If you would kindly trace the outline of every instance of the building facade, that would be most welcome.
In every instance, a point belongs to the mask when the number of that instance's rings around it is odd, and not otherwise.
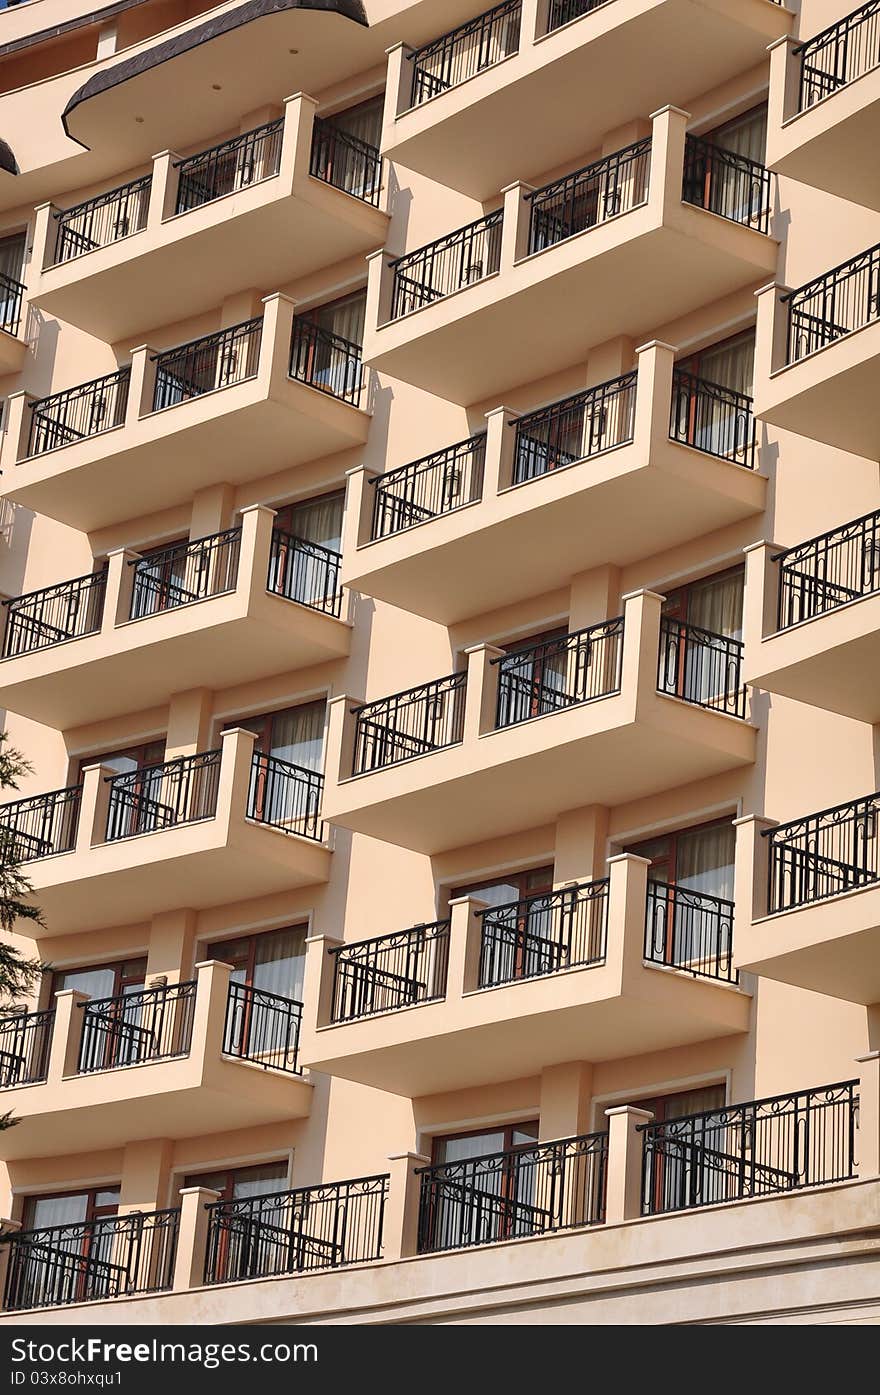
[[[2,1323],[118,1323],[618,1323],[877,1322],[880,1314],[880,864],[875,729],[880,722],[880,178],[880,0],[850,10],[839,0],[505,0],[482,13],[472,0],[121,0],[87,13],[75,0],[31,0],[0,12],[0,349],[3,639],[0,692],[7,733],[33,769],[0,807],[3,846],[28,875],[45,923],[21,943],[46,965],[38,995],[0,1018],[0,1104],[20,1121],[0,1134]]]

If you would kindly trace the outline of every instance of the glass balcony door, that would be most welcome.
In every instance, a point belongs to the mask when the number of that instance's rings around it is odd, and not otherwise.
[[[284,506],[277,511],[274,527],[278,541],[271,553],[268,590],[300,603],[323,609],[328,599],[336,590],[337,567],[323,550],[339,556],[341,549],[341,537],[345,492],[340,491]],[[313,551],[297,546],[299,540],[316,545]]]
[[[62,989],[74,989],[85,994],[100,1006],[89,1013],[84,1029],[97,1039],[85,1051],[93,1069],[110,1069],[143,1059],[144,1054],[142,1045],[144,1004],[140,995],[145,985],[147,962],[145,957],[117,963],[60,971],[53,976],[53,995]]]
[[[679,622],[675,634],[667,634],[666,642],[671,648],[664,656],[664,690],[704,707],[723,706],[729,694],[739,688],[739,670],[730,671],[724,655],[723,640],[741,641],[745,567],[739,566],[668,592],[662,608],[662,617]],[[712,645],[711,636],[719,637],[721,644]],[[705,639],[692,631],[704,631]]]
[[[711,918],[715,913],[714,900],[701,907],[699,897],[716,898],[732,904],[734,892],[735,831],[731,820],[724,820],[674,832],[627,847],[626,851],[651,860],[648,879],[669,889],[662,898],[648,905],[648,935],[655,939],[653,958],[678,967],[700,966],[711,944],[712,934]]]
[[[519,913],[507,925],[493,924],[492,960],[494,972],[499,981],[509,981],[549,973],[558,967],[559,946],[553,935],[554,918],[542,897],[553,889],[554,866],[548,865],[539,868],[457,888],[449,894],[451,898],[471,896],[495,907],[519,904]]]

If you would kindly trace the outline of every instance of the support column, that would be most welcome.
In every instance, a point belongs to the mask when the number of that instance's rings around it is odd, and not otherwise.
[[[605,876],[610,811],[604,806],[593,805],[564,813],[557,819],[554,868],[554,885],[560,887],[572,882],[583,882]]]
[[[210,749],[210,733],[213,711],[213,693],[204,687],[173,694],[169,702],[165,759],[170,760],[180,756],[192,755]]]
[[[499,270],[502,275],[512,269],[516,263],[528,256],[531,226],[531,205],[526,196],[534,191],[534,187],[522,181],[517,181],[505,187],[502,191],[504,198]]]
[[[190,526],[190,537],[193,541],[224,531],[233,525],[235,494],[233,486],[226,482],[221,482],[198,491],[193,497]]]
[[[628,1106],[606,1109],[609,1131],[607,1175],[606,1225],[639,1219],[642,1213],[642,1182],[643,1136],[638,1127],[650,1123],[654,1117],[651,1112]]]
[[[539,1140],[544,1141],[580,1136],[590,1131],[590,1115],[593,1085],[593,1063],[577,1061],[546,1067],[541,1074]]]
[[[83,1004],[89,1001],[89,995],[74,989],[64,989],[55,994],[55,1018],[50,1047],[46,1078],[47,1085],[59,1085],[64,1079],[77,1074],[84,1019]]]
[[[408,1152],[389,1156],[389,1192],[385,1207],[384,1226],[383,1257],[389,1260],[403,1259],[418,1254],[418,1225],[421,1178],[415,1173],[416,1168],[430,1165],[430,1158],[416,1153]]]
[[[173,1141],[168,1139],[152,1139],[143,1141],[129,1142],[124,1146],[119,1211],[121,1215],[136,1211],[151,1211],[164,1209],[167,1200],[173,1149]]]
[[[747,673],[753,663],[760,663],[759,650],[762,640],[777,633],[779,626],[779,564],[772,560],[782,549],[776,544],[762,540],[744,548],[745,564],[743,638],[746,668]]]
[[[187,982],[192,978],[197,932],[197,913],[191,909],[174,909],[154,916],[151,923],[146,975],[148,981],[157,977],[164,977],[169,984]]]
[[[125,623],[131,618],[132,600],[134,585],[135,564],[140,558],[140,554],[129,548],[118,548],[110,551],[107,556],[107,576],[104,607],[101,624],[101,631],[106,634],[112,632],[116,627]]]
[[[492,660],[503,657],[504,651],[489,644],[480,644],[464,650],[468,660],[463,731],[463,739],[465,743],[476,740],[483,734],[494,730],[496,725],[499,678],[499,665]]]
[[[516,438],[515,423],[519,414],[504,406],[498,406],[485,414],[487,433],[482,498],[486,500],[493,498],[513,484],[516,449]]]
[[[769,839],[763,833],[777,826],[777,821],[755,815],[749,815],[733,820],[736,836],[734,886],[735,918],[734,938],[736,938],[736,927],[740,922],[747,925],[766,916],[769,910]]]
[[[210,1214],[206,1207],[220,1198],[219,1192],[203,1187],[193,1187],[180,1189],[180,1216],[177,1249],[173,1281],[173,1291],[183,1291],[202,1286],[204,1282]]]
[[[489,905],[478,898],[469,896],[454,899],[449,903],[450,915],[450,935],[447,966],[446,999],[455,1002],[465,993],[476,991],[479,987],[482,934],[482,920],[479,913]]]
[[[336,957],[329,952],[344,942],[336,937],[319,934],[307,937],[305,941],[306,955],[303,983],[303,1030],[307,1033],[330,1024],[332,1020]]]

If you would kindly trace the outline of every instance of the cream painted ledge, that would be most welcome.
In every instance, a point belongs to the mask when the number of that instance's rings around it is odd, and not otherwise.
[[[488,414],[481,498],[382,539],[372,540],[374,509],[382,478],[359,466],[349,473],[343,543],[342,580],[350,588],[449,626],[475,614],[567,586],[574,575],[602,564],[625,565],[762,513],[766,502],[767,480],[765,474],[669,439],[675,348],[655,341],[639,349],[634,407],[615,404],[608,415],[616,422],[632,410],[631,440],[512,487],[517,416],[501,406]],[[552,539],[552,546],[534,547],[536,536]]]
[[[54,265],[58,209],[47,203],[36,210],[32,266],[38,269],[29,300],[39,309],[74,325],[111,344],[164,324],[180,322],[221,303],[226,297],[255,286],[285,285],[325,267],[369,251],[384,239],[389,219],[381,210],[309,174],[317,101],[300,93],[285,100],[277,171],[189,211],[176,213],[179,157],[168,151],[154,157],[145,226],[110,244]]]
[[[172,694],[198,687],[218,690],[348,656],[353,628],[349,619],[339,619],[268,589],[275,511],[257,504],[242,511],[240,549],[234,586],[230,590],[151,615],[130,620],[136,553],[121,549],[110,554],[102,620],[97,632],[0,661],[0,706],[62,731],[168,702]],[[9,626],[9,608],[3,608],[2,622]]]
[[[469,651],[461,743],[352,778],[355,729],[352,697],[338,696],[331,701],[328,727],[324,816],[340,826],[422,853],[431,854],[553,822],[564,811],[593,804],[613,806],[754,763],[757,730],[747,721],[657,692],[662,597],[644,590],[625,599],[619,692],[496,730],[495,725],[499,667],[491,661],[502,653],[484,644]]]
[[[62,447],[28,457],[32,396],[19,392],[10,396],[0,457],[5,497],[87,533],[186,502],[200,489],[223,481],[236,486],[280,470],[364,444],[371,420],[368,412],[289,375],[295,306],[289,298],[278,293],[265,297],[256,373],[158,411],[153,410],[156,369],[153,348],[141,346],[131,352],[131,373],[124,419],[120,425]]]
[[[777,826],[774,820],[756,815],[737,820],[734,938],[734,962],[739,969],[797,987],[866,1006],[880,1002],[880,882],[768,915],[769,853],[767,833]]]
[[[86,1073],[77,1073],[87,997],[71,989],[58,996],[46,1081],[2,1092],[4,1108],[13,1109],[18,1125],[3,1134],[0,1155],[4,1161],[64,1156],[81,1151],[83,1137],[88,1137],[90,1149],[119,1148],[142,1139],[195,1137],[308,1117],[314,1088],[303,1076],[277,1070],[257,1060],[245,1060],[224,1053],[231,965],[211,961],[196,965],[191,1037],[188,1052],[174,1058]]]
[[[535,377],[537,363],[543,376],[584,360],[590,347],[624,335],[639,343],[661,325],[744,288],[757,285],[775,273],[779,244],[768,235],[681,201],[688,113],[666,106],[651,118],[647,201],[529,256],[530,217],[529,186],[516,183],[505,188],[499,271],[392,321],[393,260],[382,251],[369,258],[364,360],[378,370],[463,406],[483,400]],[[576,308],[589,305],[588,316]]]
[[[610,860],[605,954],[602,962],[498,987],[478,988],[482,923],[477,912],[484,903],[467,899],[452,904],[445,997],[441,1000],[346,1022],[332,1023],[335,960],[323,936],[308,941],[301,1059],[312,1069],[411,1098],[472,1087],[476,1060],[482,1084],[531,1077],[550,1066],[578,1059],[599,1061],[633,1056],[748,1031],[752,997],[735,986],[645,962],[648,861],[624,854]]]
[[[547,34],[548,0],[523,0],[519,51],[416,107],[411,107],[413,81],[409,47],[400,43],[390,50],[382,147],[388,158],[481,201],[518,176],[561,166],[597,143],[603,134],[671,99],[686,102],[765,61],[767,44],[790,32],[792,12],[765,0],[616,0]],[[450,26],[448,21],[431,37],[438,37]],[[474,4],[467,19],[481,8]]]
[[[783,630],[778,629],[779,564],[772,559],[783,549],[763,541],[746,548],[746,576],[744,610],[744,676],[747,683],[762,690],[872,724],[880,720],[880,594],[867,595]]]
[[[280,1277],[51,1310],[51,1322],[70,1327],[248,1324],[295,1322],[312,1325],[411,1323],[661,1324],[844,1321],[854,1309],[880,1320],[880,1181],[873,1179],[565,1233],[301,1276]],[[3,1314],[1,1326],[46,1324],[46,1311]]]
[[[771,61],[766,164],[777,173],[880,212],[880,166],[877,159],[877,132],[880,121],[880,65],[800,111],[801,62],[796,41],[788,37],[779,39],[771,48]],[[857,52],[857,29],[852,29],[853,52]],[[846,51],[846,39],[841,38],[839,53]]]
[[[755,356],[754,399],[756,417],[772,425],[874,461],[880,458],[880,395],[876,391],[880,362],[880,318],[871,322],[791,364],[787,362],[789,308],[785,297],[791,294],[790,288],[772,282],[758,292]]]
[[[283,830],[248,817],[253,764],[254,733],[235,728],[222,734],[216,813],[212,817],[106,842],[109,791],[106,777],[117,773],[100,765],[86,767],[74,849],[24,863],[36,900],[47,922],[40,938],[145,921],[164,911],[187,907],[196,910],[327,882],[330,872],[331,848],[328,843]]]

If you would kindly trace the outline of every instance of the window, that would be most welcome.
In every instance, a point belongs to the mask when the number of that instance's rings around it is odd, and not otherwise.
[[[206,550],[194,563],[186,554],[188,538],[180,538],[159,546],[142,550],[141,559],[135,569],[132,599],[130,611],[132,620],[182,605],[207,593],[207,589],[198,572],[210,566],[211,556]]]
[[[531,870],[507,874],[493,879],[460,886],[450,890],[449,900],[469,896],[482,900],[493,906],[508,904],[552,890],[554,870],[552,864]]]
[[[165,741],[161,739],[115,751],[88,756],[80,759],[78,767],[78,780],[82,779],[83,770],[89,766],[100,764],[110,767],[117,774],[129,774],[164,761]]]
[[[761,104],[704,134],[703,139],[733,154],[742,156],[762,165],[766,157],[767,117],[767,104]]]
[[[74,1225],[117,1214],[121,1187],[116,1185],[77,1192],[60,1193],[29,1197],[25,1200],[23,1228],[27,1230],[58,1226]]]
[[[248,717],[225,723],[224,731],[237,726],[256,733],[255,750],[263,754],[312,771],[320,771],[322,763],[323,739],[326,705],[324,699],[270,713]]]
[[[322,609],[337,591],[338,563],[325,555],[324,549],[338,556],[341,551],[341,537],[345,495],[343,490],[312,499],[286,505],[277,510],[275,519],[276,541],[271,553],[268,589],[287,598]],[[296,545],[291,539],[317,545],[312,549]]]
[[[217,1170],[210,1172],[188,1174],[181,1185],[185,1187],[203,1187],[220,1192],[220,1200],[227,1202],[242,1201],[255,1197],[272,1195],[288,1188],[289,1166],[287,1160],[260,1165]]]
[[[233,965],[232,982],[296,1001],[301,1001],[305,958],[306,927],[298,926],[239,938],[202,947],[205,956]]]
[[[19,288],[22,280],[26,241],[26,235],[22,233],[0,239],[0,329],[13,333],[17,332],[21,306],[21,292]]]
[[[147,961],[145,957],[107,964],[55,971],[52,976],[52,997],[61,990],[74,989],[94,999],[103,999],[117,997],[137,992],[144,987],[146,975]]]
[[[295,377],[344,399],[352,400],[359,392],[362,372],[360,352],[363,341],[366,300],[365,289],[302,313],[299,318],[306,324],[314,327],[314,331],[301,338],[293,371]]]
[[[625,851],[652,860],[648,873],[649,879],[722,898],[732,901],[734,886],[735,831],[730,820],[722,820],[656,837],[627,847]]]
[[[433,1166],[445,1168],[441,1177],[435,1179],[430,1198],[430,1216],[423,1216],[423,1222],[433,1239],[433,1248],[446,1248],[498,1240],[534,1233],[536,1219],[534,1206],[535,1168],[517,1166],[515,1150],[533,1145],[538,1139],[538,1120],[530,1120],[523,1123],[434,1138],[432,1150]],[[509,1154],[502,1164],[478,1161],[488,1155]]]
[[[495,907],[525,901],[514,919],[485,928],[480,959],[480,983],[507,982],[552,972],[559,967],[559,945],[554,933],[554,916],[542,897],[553,889],[553,866],[506,876],[483,884],[456,889],[450,896],[473,896]]]
[[[52,996],[63,989],[75,989],[102,1006],[89,1012],[83,1030],[81,1059],[89,1070],[104,1070],[135,1062],[143,1057],[144,1043],[152,1034],[145,1018],[145,1003],[142,994],[145,985],[147,961],[145,957],[104,965],[92,966],[58,972],[53,975]]]
[[[742,333],[707,347],[681,360],[679,366],[697,377],[724,387],[732,391],[751,397],[753,392],[755,336],[754,327]]]
[[[766,195],[764,165],[766,155],[767,107],[765,103],[701,135],[696,154],[687,162],[683,197],[685,201],[746,225],[758,223],[764,212]],[[729,153],[731,159],[725,159],[718,151]],[[759,167],[753,170],[748,162]]]
[[[121,783],[112,783],[106,835],[108,839],[116,839],[146,832],[162,826],[167,814],[167,805],[163,797],[163,764],[165,753],[165,743],[163,739],[116,751],[89,756],[80,760],[78,770],[78,783],[82,781],[83,771],[87,766],[101,764],[110,768],[116,775],[134,777]]]
[[[735,832],[730,819],[657,837],[628,848],[629,852],[652,860],[648,873],[649,883],[659,884],[647,898],[646,955],[652,961],[717,976],[718,969],[728,963],[731,948],[734,881]]]
[[[675,1208],[679,1197],[690,1195],[694,1169],[699,1171],[700,1190],[706,1201],[730,1199],[727,1188],[730,1160],[726,1126],[709,1119],[699,1133],[699,1144],[691,1140],[687,1133],[671,1134],[655,1154],[644,1199],[651,1213]],[[717,1084],[682,1092],[668,1094],[631,1102],[635,1107],[652,1112],[655,1123],[666,1123],[692,1115],[723,1109],[726,1102],[724,1084]]]

